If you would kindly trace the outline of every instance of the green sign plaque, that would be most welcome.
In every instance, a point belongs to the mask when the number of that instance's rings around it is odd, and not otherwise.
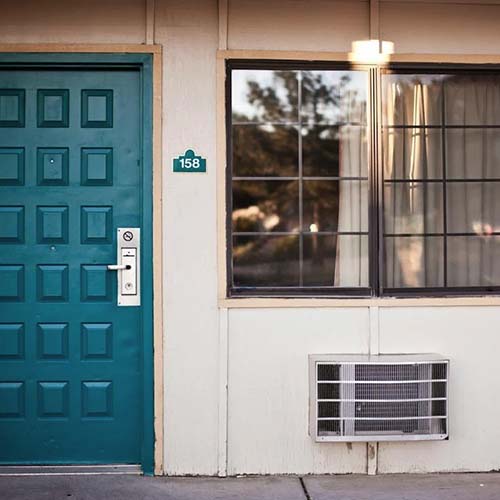
[[[185,153],[185,154],[173,159],[173,172],[206,172],[206,159],[200,156],[196,155],[194,151],[188,148]]]

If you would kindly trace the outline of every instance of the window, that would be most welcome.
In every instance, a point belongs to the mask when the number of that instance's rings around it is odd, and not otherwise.
[[[335,70],[310,67],[290,69],[232,69],[231,74],[231,181],[231,221],[231,287],[233,292],[284,293],[311,292],[328,293],[336,289],[369,293],[368,250],[368,176],[366,95],[368,90],[368,73],[361,71]]]
[[[227,70],[228,122],[228,289],[230,295],[288,296],[295,295],[386,295],[479,293],[500,290],[500,73],[454,68],[415,71],[404,68],[387,70],[357,69],[332,64],[229,61]],[[375,84],[380,85],[381,103],[367,98],[376,94]],[[373,109],[382,111],[379,120]]]
[[[500,73],[454,71],[417,74],[401,71],[382,75],[383,134],[383,208],[384,288],[387,293],[400,293],[406,290],[433,292],[441,290],[451,292],[498,291],[500,284]]]

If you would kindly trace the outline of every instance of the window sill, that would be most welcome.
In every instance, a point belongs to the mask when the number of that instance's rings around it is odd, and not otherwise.
[[[223,298],[219,299],[218,304],[219,308],[224,309],[269,308],[335,308],[384,307],[388,308],[397,307],[469,307],[474,306],[478,307],[495,306],[500,306],[500,295],[493,296],[461,297],[450,297],[388,298],[307,298],[265,298],[251,297]]]

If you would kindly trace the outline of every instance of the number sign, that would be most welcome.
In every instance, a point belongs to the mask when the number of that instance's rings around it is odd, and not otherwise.
[[[185,153],[185,154],[173,159],[173,172],[206,172],[206,159],[200,156],[196,155],[194,151],[188,148]]]

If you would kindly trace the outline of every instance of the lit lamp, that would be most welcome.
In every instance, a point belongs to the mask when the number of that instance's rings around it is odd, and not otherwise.
[[[384,41],[376,39],[372,39],[370,40],[360,40],[352,42],[352,48],[349,54],[349,60],[356,63],[375,64],[382,64],[387,63],[394,52],[394,43],[389,41]]]

